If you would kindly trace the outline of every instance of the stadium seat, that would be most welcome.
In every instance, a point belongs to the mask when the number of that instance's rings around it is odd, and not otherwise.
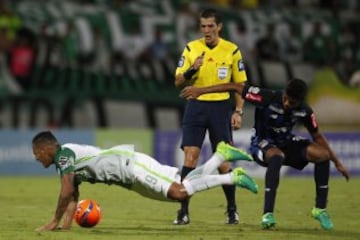
[[[55,124],[55,111],[53,107],[52,102],[47,99],[39,98],[35,98],[30,101],[29,102],[28,110],[29,120],[28,127],[33,128],[46,128]]]
[[[12,110],[8,103],[6,103],[6,101],[2,99],[0,103],[0,125],[1,129],[6,129],[11,128],[13,127],[12,122]]]
[[[47,128],[52,126],[57,123],[53,122],[52,123],[52,118],[47,110],[43,108],[41,108],[36,111],[36,115],[33,115],[28,126],[28,127],[33,128]]]
[[[32,76],[32,81],[31,90],[33,91],[37,91],[39,88],[40,80],[42,76],[42,70],[43,72],[42,66],[36,65],[35,65],[33,69]]]
[[[259,63],[259,68],[260,70],[259,75],[263,78],[263,82],[267,88],[280,89],[281,89],[285,86],[287,81],[289,77],[286,68],[285,64],[283,62],[273,61],[262,61],[260,62]]]
[[[178,109],[174,108],[158,108],[154,110],[155,114],[156,128],[160,130],[178,130],[181,126],[179,113]]]
[[[312,84],[311,83],[313,80],[315,69],[313,65],[306,63],[293,63],[290,65],[290,69],[292,77],[297,78],[299,78],[303,80],[308,84]]]
[[[56,72],[57,68],[55,67],[50,66],[48,67],[43,67],[43,74],[41,78],[38,83],[38,87],[43,90],[47,90],[51,89],[51,85],[52,87],[55,81],[56,76]]]
[[[107,87],[107,83],[105,82],[109,79],[105,78],[105,75],[99,72],[98,72],[93,75],[91,90],[91,94],[96,94],[94,95],[102,96],[106,95]]]
[[[144,128],[148,127],[147,120],[146,110],[144,104],[140,102],[116,101],[118,100],[105,100],[104,104],[107,117],[107,123],[108,127],[112,127],[117,128],[119,127],[124,128]]]
[[[339,125],[341,124],[351,126],[358,126],[360,119],[360,109],[359,104],[354,101],[348,100],[344,98],[333,96],[328,96],[324,95],[311,105],[315,113],[316,112],[317,119],[321,124],[333,126]],[[343,117],[348,115],[351,113],[351,117]]]
[[[97,113],[94,105],[92,101],[88,100],[83,101],[77,104],[76,105],[73,110],[73,127],[76,128],[94,128],[98,127],[97,124]]]
[[[14,122],[16,124],[12,127],[15,129],[27,129],[29,128],[29,124],[30,120],[29,113],[28,114],[29,108],[28,110],[27,106],[23,106],[23,107],[19,109],[18,119]]]
[[[350,80],[349,79],[349,84],[352,88],[353,87],[359,88],[360,86],[360,70],[355,71],[353,74],[352,73]]]
[[[40,128],[47,128],[53,125],[55,121],[54,116],[54,109],[52,104],[48,99],[33,97],[28,97],[16,96],[5,99],[0,99],[0,128],[5,129],[17,129]]]
[[[61,89],[62,89],[68,93],[79,95],[82,94],[84,89],[80,89],[83,91],[79,91],[80,78],[80,74],[81,75],[79,70],[74,68],[65,68],[65,69],[61,71],[64,71],[63,75],[64,77],[58,84],[62,85],[58,88]]]

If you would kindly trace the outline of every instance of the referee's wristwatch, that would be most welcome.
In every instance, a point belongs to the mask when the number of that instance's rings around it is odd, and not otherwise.
[[[243,116],[244,112],[243,113],[243,109],[235,109],[234,113],[236,113],[240,115],[241,116]]]

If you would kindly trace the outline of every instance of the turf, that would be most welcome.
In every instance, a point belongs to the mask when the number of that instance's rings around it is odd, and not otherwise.
[[[0,240],[31,240],[35,239],[52,240],[90,240],[95,239],[108,240],[121,239],[158,240],[181,239],[198,240],[217,239],[221,240],[242,239],[250,240],[269,239],[280,240],[284,239],[301,240],[323,239],[360,240],[359,204],[360,200],[360,178],[355,178],[348,182],[341,178],[332,178],[330,184],[330,192],[328,209],[336,228],[329,232],[321,229],[317,221],[310,217],[310,211],[313,205],[314,195],[314,187],[312,178],[283,178],[280,184],[275,215],[278,222],[276,230],[261,230],[260,221],[262,213],[263,195],[261,190],[258,196],[239,188],[237,192],[237,203],[240,214],[241,221],[240,225],[225,225],[225,209],[224,198],[221,188],[215,189],[195,195],[191,202],[191,224],[184,226],[173,226],[172,222],[178,208],[178,204],[159,202],[146,199],[134,193],[116,186],[109,186],[101,184],[94,185],[83,183],[80,189],[80,199],[93,198],[100,203],[103,213],[102,221],[95,227],[88,229],[79,227],[75,223],[70,231],[47,232],[39,234],[33,230],[51,219],[56,205],[59,188],[59,181],[57,177],[0,177],[0,202],[2,207],[0,222]],[[257,180],[262,191],[264,180]]]

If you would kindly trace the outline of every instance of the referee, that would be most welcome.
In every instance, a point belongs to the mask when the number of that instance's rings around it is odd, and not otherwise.
[[[196,87],[204,87],[231,82],[242,83],[248,80],[247,78],[241,53],[239,49],[235,44],[220,37],[219,34],[223,26],[221,18],[218,12],[214,9],[206,9],[200,13],[199,20],[200,27],[203,37],[189,42],[184,49],[176,69],[175,78],[175,86],[181,88],[188,85],[192,85]],[[187,102],[182,123],[182,139],[181,148],[183,149],[185,157],[181,173],[182,180],[189,172],[196,168],[200,153],[207,131],[208,131],[213,153],[220,140],[232,144],[232,129],[239,129],[241,125],[243,110],[243,100],[239,94],[235,92],[235,108],[230,100],[230,92],[224,93],[211,93],[202,95],[195,99],[191,99]],[[227,224],[238,224],[239,220],[235,198],[235,187],[223,185],[223,188],[227,202]],[[173,223],[177,225],[187,224],[190,222],[189,213],[189,201],[181,202],[181,207]],[[231,167],[228,163],[224,163],[219,168],[220,173],[226,173],[231,171]]]

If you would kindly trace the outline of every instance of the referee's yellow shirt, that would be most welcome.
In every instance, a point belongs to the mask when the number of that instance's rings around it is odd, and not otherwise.
[[[204,38],[201,38],[188,43],[183,52],[178,64],[175,75],[183,73],[192,66],[196,58],[205,52],[203,63],[199,70],[191,79],[194,81],[193,86],[198,87],[203,87],[230,82],[230,81],[238,83],[247,81],[247,78],[241,53],[237,46],[231,42],[220,38],[218,43],[215,47],[211,49],[207,47]],[[196,99],[206,101],[217,101],[229,99],[230,95],[227,91],[223,93],[210,93],[201,95]]]

